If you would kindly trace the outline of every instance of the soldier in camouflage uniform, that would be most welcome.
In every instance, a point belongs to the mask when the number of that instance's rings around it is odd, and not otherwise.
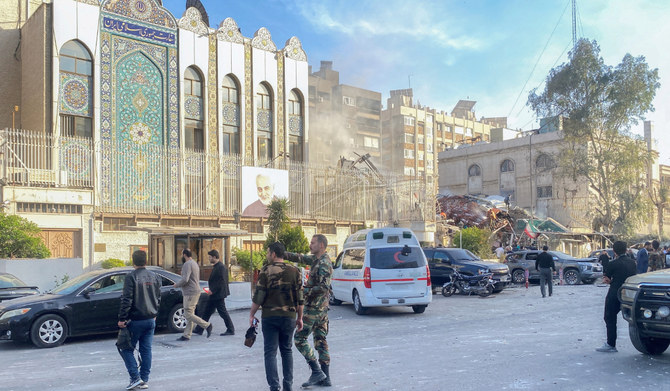
[[[650,271],[655,271],[660,270],[664,268],[664,261],[662,253],[660,249],[660,242],[657,240],[652,240],[652,251],[649,252],[649,263]]]
[[[304,288],[305,306],[303,318],[303,329],[295,333],[295,344],[297,348],[307,361],[312,371],[312,376],[301,386],[306,387],[313,385],[331,386],[329,371],[330,358],[326,338],[328,331],[329,322],[327,313],[331,286],[332,264],[329,256],[326,252],[327,244],[327,239],[324,235],[318,234],[312,237],[310,244],[311,255],[303,255],[286,252],[286,259],[311,265],[309,277]],[[313,350],[307,340],[309,333],[313,333],[314,347],[318,353],[318,363]]]
[[[280,391],[280,386],[277,368],[276,353],[278,346],[282,357],[283,381],[283,391],[290,391],[292,386],[293,372],[292,347],[292,339],[294,330],[300,331],[303,326],[302,322],[303,310],[303,294],[302,277],[299,269],[283,261],[285,250],[284,244],[276,242],[268,247],[267,258],[269,263],[261,270],[255,292],[253,296],[249,320],[250,326],[254,326],[255,314],[260,307],[262,307],[262,328],[264,343],[264,354],[266,377],[271,391]]]

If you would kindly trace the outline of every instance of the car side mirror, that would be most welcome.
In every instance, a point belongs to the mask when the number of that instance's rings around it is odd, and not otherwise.
[[[442,261],[444,264],[450,265],[453,263],[449,260],[446,260],[446,259]]]
[[[82,293],[83,297],[87,298],[85,299],[90,299],[90,294],[95,292],[95,289],[92,287],[87,287]]]

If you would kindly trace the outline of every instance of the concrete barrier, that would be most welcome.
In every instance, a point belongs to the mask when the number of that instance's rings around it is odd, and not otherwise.
[[[251,308],[251,282],[229,282],[230,295],[225,299],[226,308],[229,310],[243,309],[247,309]]]
[[[83,262],[82,258],[58,258],[54,259],[0,259],[0,272],[11,273],[23,281],[30,286],[37,286],[41,292],[53,289],[56,285],[60,285],[64,280],[76,277],[83,273]]]

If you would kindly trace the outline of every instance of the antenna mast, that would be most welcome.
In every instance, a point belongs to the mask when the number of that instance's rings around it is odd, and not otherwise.
[[[576,0],[572,0],[572,30],[573,50],[575,46],[576,47],[577,40],[576,29]]]

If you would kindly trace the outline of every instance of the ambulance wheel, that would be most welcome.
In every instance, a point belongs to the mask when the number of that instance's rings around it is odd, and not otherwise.
[[[353,303],[356,314],[360,315],[364,315],[367,313],[368,309],[362,305],[358,292],[354,289],[353,296]]]

